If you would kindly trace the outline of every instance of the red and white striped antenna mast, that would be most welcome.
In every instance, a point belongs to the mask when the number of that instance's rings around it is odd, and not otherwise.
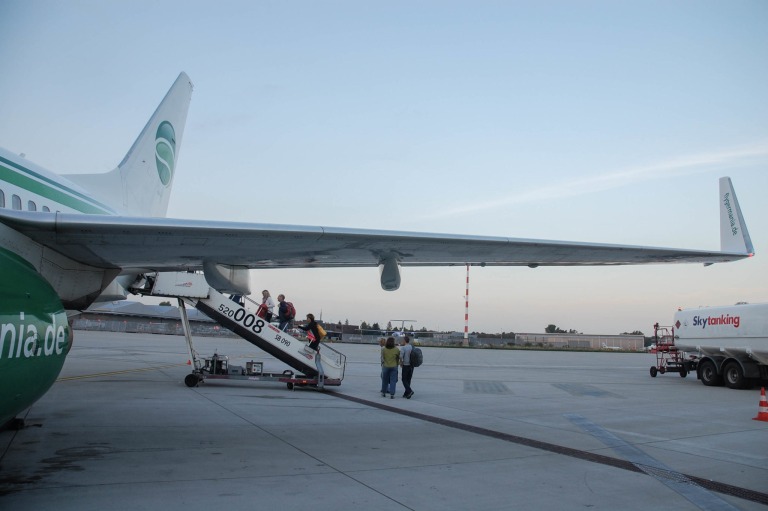
[[[466,278],[465,308],[465,317],[464,336],[462,345],[466,347],[469,346],[468,333],[469,302],[469,270],[470,266],[467,262],[466,267],[467,271]]]

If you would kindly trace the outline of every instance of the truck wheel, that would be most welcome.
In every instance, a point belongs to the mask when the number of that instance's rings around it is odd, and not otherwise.
[[[688,372],[684,367],[680,369],[680,375],[683,379],[684,378],[687,376]]]
[[[195,374],[189,374],[185,377],[184,381],[187,386],[191,388],[195,387],[199,384],[199,379],[197,375]]]
[[[650,373],[651,377],[656,377],[658,372],[657,368],[654,366],[653,365],[650,369]]]
[[[746,387],[746,379],[742,368],[740,364],[732,361],[725,366],[723,373],[725,384],[728,388],[735,389],[742,389]]]
[[[717,370],[715,364],[710,360],[706,360],[699,365],[699,378],[705,386],[720,386],[724,383],[722,377],[717,374]]]

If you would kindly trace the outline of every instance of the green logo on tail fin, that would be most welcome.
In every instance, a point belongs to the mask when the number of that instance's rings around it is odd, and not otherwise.
[[[163,121],[159,126],[156,134],[155,149],[156,163],[159,177],[162,183],[167,186],[171,181],[173,174],[175,163],[175,132],[173,126],[167,121]]]

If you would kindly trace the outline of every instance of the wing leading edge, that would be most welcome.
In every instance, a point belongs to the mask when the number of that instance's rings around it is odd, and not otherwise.
[[[207,262],[249,268],[293,268],[376,267],[388,262],[403,266],[448,266],[465,264],[495,266],[584,266],[677,263],[701,263],[708,264],[733,261],[753,255],[754,251],[729,178],[721,178],[721,241],[724,250],[714,251],[497,237],[305,226],[183,220],[173,219],[12,211],[0,209],[0,220],[35,241],[78,262],[96,267],[120,269],[124,272],[198,270]]]

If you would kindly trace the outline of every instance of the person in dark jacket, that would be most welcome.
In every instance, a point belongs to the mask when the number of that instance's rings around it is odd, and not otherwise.
[[[318,388],[322,390],[324,387],[324,374],[320,352],[320,341],[321,337],[318,330],[318,326],[316,322],[313,314],[310,313],[305,316],[308,322],[306,326],[299,326],[299,328],[307,332],[307,336],[310,342],[308,347],[316,352],[314,354],[315,363],[318,373]]]
[[[402,338],[400,351],[401,353],[400,359],[401,371],[401,379],[405,388],[405,391],[403,397],[409,399],[413,396],[414,392],[410,386],[414,370],[414,368],[411,364],[411,357],[412,349],[409,336],[405,336]]]
[[[279,330],[285,331],[292,324],[293,318],[289,316],[289,311],[288,302],[285,301],[285,294],[279,294],[277,299],[279,304],[278,311]]]

